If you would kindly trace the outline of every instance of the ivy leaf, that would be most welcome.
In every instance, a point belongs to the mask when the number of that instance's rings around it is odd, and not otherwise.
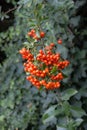
[[[77,90],[76,90],[72,88],[65,90],[62,94],[62,100],[66,100],[66,101],[70,99],[70,97],[71,97],[77,93]]]

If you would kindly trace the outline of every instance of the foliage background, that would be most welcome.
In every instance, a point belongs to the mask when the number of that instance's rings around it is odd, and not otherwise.
[[[87,17],[87,4],[86,0],[79,1],[79,0],[74,1],[70,0],[62,0],[59,2],[56,0],[45,1],[41,0],[35,0],[31,7],[31,0],[22,0],[18,1],[14,0],[5,0],[6,4],[9,3],[12,8],[17,6],[17,9],[12,12],[10,12],[9,17],[11,18],[6,19],[7,16],[8,15],[2,12],[6,12],[3,7],[0,13],[0,18],[4,21],[0,21],[1,28],[0,29],[0,62],[1,60],[0,69],[0,130],[16,130],[17,128],[20,130],[29,130],[27,129],[36,130],[61,130],[62,127],[58,128],[57,124],[61,121],[60,126],[64,123],[64,114],[61,118],[57,116],[51,119],[45,125],[42,121],[42,117],[47,109],[53,105],[57,104],[57,100],[58,96],[57,91],[51,91],[47,92],[47,91],[40,92],[28,82],[25,79],[25,74],[23,70],[22,60],[20,54],[19,56],[18,50],[23,46],[23,42],[26,41],[25,35],[29,29],[36,26],[37,22],[34,18],[32,13],[35,7],[37,7],[36,10],[39,18],[44,15],[49,17],[43,19],[42,27],[45,31],[49,30],[49,33],[47,33],[47,38],[48,42],[56,41],[55,37],[62,37],[64,43],[64,47],[59,46],[59,50],[64,58],[68,58],[72,64],[70,66],[65,72],[68,76],[64,82],[62,90],[63,91],[69,88],[74,88],[79,92],[75,96],[71,97],[67,102],[71,105],[75,107],[73,111],[73,115],[77,114],[76,119],[82,117],[83,121],[77,129],[78,130],[86,130],[87,126],[87,114],[86,116],[87,108],[87,57]],[[46,7],[41,12],[42,6],[38,8],[37,4],[43,5]],[[77,110],[77,107],[82,108]],[[66,109],[68,109],[67,106],[66,104]],[[74,128],[70,129],[74,130]]]

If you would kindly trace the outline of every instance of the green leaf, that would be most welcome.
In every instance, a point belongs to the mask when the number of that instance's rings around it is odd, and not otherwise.
[[[3,121],[5,117],[6,116],[2,115],[0,117],[0,121]]]
[[[72,25],[76,26],[74,27],[78,26],[78,25],[80,21],[80,16],[75,16],[77,17],[71,18],[71,21],[70,21]]]
[[[69,129],[66,130],[75,130],[74,124],[74,120],[73,119],[69,119],[67,124],[67,128]]]
[[[55,74],[57,70],[57,67],[55,66],[54,65],[51,71],[51,74]]]
[[[65,90],[62,94],[62,100],[69,100],[70,98],[71,97],[77,93],[77,90],[76,90],[72,88]]]
[[[58,105],[53,105],[55,106],[50,107],[44,114],[42,118],[44,124],[45,123],[46,123],[50,121],[54,118],[56,113],[55,114],[55,109],[57,106]]]
[[[43,70],[47,67],[46,66],[43,62],[42,66],[42,70]]]
[[[25,45],[26,45],[30,44],[27,42],[22,43]]]
[[[86,114],[84,110],[82,108],[75,106],[71,106],[70,112],[71,111],[73,117],[79,118]]]
[[[68,102],[66,101],[63,102],[63,107],[62,105],[65,115],[68,116],[70,115],[70,106]]]
[[[57,130],[66,130],[68,129],[62,126],[57,126]]]
[[[58,44],[58,46],[57,50],[61,55],[64,59],[66,59],[68,55],[68,49],[67,48],[63,46]]]
[[[74,123],[75,127],[77,126],[78,127],[83,121],[83,119],[79,118],[75,120],[75,125]]]
[[[75,58],[76,60],[80,59],[84,59],[86,55],[86,51],[82,50],[79,50],[77,54],[76,52]]]
[[[62,114],[64,110],[61,106],[55,105],[51,107],[47,110],[46,111],[43,116],[43,118],[42,116],[43,122],[44,124],[51,121],[55,119],[56,118],[54,117]]]

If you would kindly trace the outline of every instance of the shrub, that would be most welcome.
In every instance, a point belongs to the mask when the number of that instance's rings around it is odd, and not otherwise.
[[[23,130],[27,128],[33,130],[47,130],[45,129],[52,130],[60,130],[62,129],[67,130],[71,130],[82,129],[86,130],[86,124],[87,126],[86,119],[87,119],[86,114],[86,96],[87,98],[86,92],[87,88],[86,85],[87,79],[86,81],[87,71],[87,59],[86,61],[87,50],[86,37],[87,33],[85,28],[81,26],[81,23],[85,23],[86,20],[84,14],[79,14],[79,10],[86,6],[86,1],[81,2],[78,0],[75,2],[71,0],[61,0],[63,1],[52,0],[48,1],[48,0],[21,0],[18,2],[16,2],[17,8],[14,13],[14,24],[5,32],[0,32],[0,40],[1,44],[0,45],[1,49],[5,52],[6,58],[0,66],[0,82],[1,80],[0,89],[0,93],[1,97],[0,104],[0,130],[12,130],[19,129]],[[29,30],[33,28],[37,28],[39,23],[41,27],[46,33],[46,42],[48,43],[52,42],[57,43],[58,38],[62,38],[64,46],[59,45],[57,49],[64,59],[68,59],[70,61],[70,65],[64,70],[64,74],[67,75],[65,79],[62,84],[61,88],[57,90],[47,91],[48,90],[40,91],[38,90],[29,83],[25,78],[25,74],[23,68],[23,62],[21,57],[18,51],[24,45],[21,43],[27,42],[27,36],[25,36]]]

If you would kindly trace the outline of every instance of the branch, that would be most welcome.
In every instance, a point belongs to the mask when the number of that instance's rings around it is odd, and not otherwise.
[[[75,34],[72,30],[70,26],[68,24],[68,30],[71,34],[75,35]]]
[[[17,9],[19,7],[15,7],[11,9],[9,9],[9,10],[4,13],[7,14]]]

